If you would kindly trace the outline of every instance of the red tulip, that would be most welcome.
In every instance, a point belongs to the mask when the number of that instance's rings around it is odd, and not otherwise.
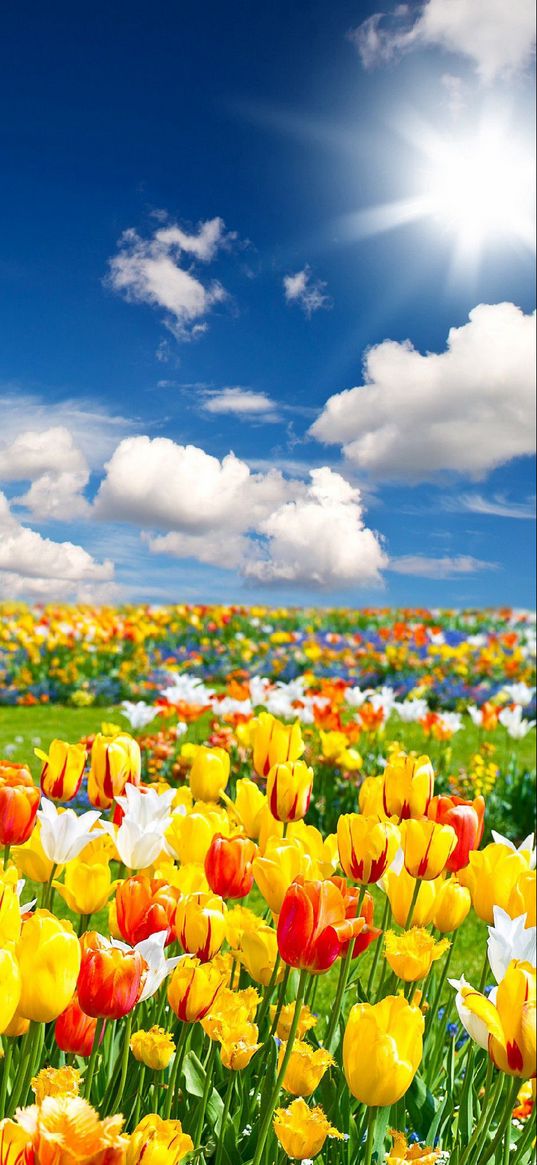
[[[312,973],[320,973],[327,970],[341,954],[345,944],[357,938],[366,925],[363,917],[347,917],[347,903],[338,885],[331,879],[320,881],[305,881],[300,875],[292,882],[285,895],[278,921],[277,936],[279,952],[284,962],[293,967],[308,970]]]
[[[55,1039],[58,1046],[65,1053],[74,1054],[84,1057],[89,1057],[92,1051],[97,1023],[96,1019],[85,1014],[80,1006],[76,992],[67,1008],[58,1017],[55,1024]],[[102,1031],[101,1038],[105,1035]]]
[[[124,951],[96,932],[87,932],[82,939],[82,959],[77,988],[80,1007],[87,1015],[98,1018],[118,1019],[129,1013],[137,1002],[142,991],[147,967],[145,961],[139,952],[135,950]]]
[[[483,835],[484,825],[485,802],[483,796],[478,796],[471,802],[455,796],[439,795],[432,799],[428,808],[428,817],[438,823],[451,826],[456,832],[458,841],[446,864],[446,869],[451,872],[455,872],[468,865],[470,851],[478,849]]]
[[[237,836],[229,838],[216,834],[213,838],[205,859],[205,872],[208,883],[213,892],[224,898],[243,898],[250,892],[254,879],[252,864],[257,852],[257,845],[247,837]]]
[[[27,766],[6,761],[0,761],[0,846],[23,845],[29,838],[33,830],[41,795],[39,790],[34,784]]]
[[[381,929],[373,926],[374,904],[372,895],[367,891],[363,896],[359,916],[357,913],[360,894],[358,887],[349,885],[344,878],[335,876],[330,879],[340,890],[345,902],[347,919],[364,919],[364,926],[355,939],[352,958],[356,958],[367,950],[371,943],[375,941],[382,933]],[[346,955],[348,947],[346,942],[341,951],[342,958]]]

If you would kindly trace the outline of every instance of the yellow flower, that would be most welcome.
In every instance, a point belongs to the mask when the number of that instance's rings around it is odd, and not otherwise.
[[[325,839],[315,826],[307,824],[303,821],[297,821],[289,825],[287,836],[292,840],[300,842],[306,856],[312,864],[309,873],[309,877],[322,879],[335,873],[339,860],[337,838],[336,834],[328,834]]]
[[[0,1120],[0,1160],[3,1165],[27,1165],[33,1158],[31,1137],[18,1123],[10,1119]]]
[[[255,783],[250,778],[243,778],[238,780],[236,784],[235,805],[240,820],[247,835],[255,841],[259,838],[260,825],[260,814],[262,809],[266,804],[266,797]]]
[[[246,931],[256,931],[262,923],[262,920],[248,908],[239,904],[227,911],[225,918],[225,934],[226,940],[232,948],[237,948],[240,944],[242,934]]]
[[[18,874],[15,866],[11,865],[6,869],[0,868],[0,947],[4,947],[17,941],[20,935],[21,927],[21,914],[17,889]]]
[[[175,1044],[171,1034],[158,1026],[153,1026],[147,1031],[140,1029],[132,1034],[129,1046],[135,1059],[155,1071],[163,1070],[168,1066],[175,1051]]]
[[[11,1020],[2,1033],[7,1037],[18,1038],[23,1035],[25,1035],[29,1027],[29,1020],[20,1017],[16,1011]]]
[[[310,1096],[318,1086],[327,1069],[335,1063],[332,1057],[322,1046],[316,1049],[301,1040],[295,1040],[287,1066],[282,1086],[288,1092],[295,1096]],[[279,1051],[278,1068],[281,1068],[286,1049],[286,1043],[282,1043]]]
[[[512,919],[526,913],[526,928],[536,927],[536,907],[537,903],[536,886],[536,870],[526,870],[518,876],[509,896],[507,912]]]
[[[530,858],[528,853],[513,850],[502,843],[491,843],[483,849],[471,851],[469,857],[469,865],[458,872],[459,881],[470,890],[474,911],[483,921],[491,925],[494,923],[493,910],[495,904],[510,913],[509,904],[516,884],[521,874],[527,873],[530,867]]]
[[[113,1160],[113,1150],[117,1152],[116,1160],[121,1160],[120,1153],[126,1148],[127,1140],[120,1134],[124,1118],[119,1115],[100,1120],[98,1113],[81,1096],[45,1096],[41,1104],[17,1111],[17,1121],[31,1139],[36,1161],[43,1162],[61,1161],[61,1165],[76,1165],[80,1162],[96,1162],[103,1159],[108,1150],[109,1160]],[[61,1144],[61,1157],[58,1148]]]
[[[411,877],[403,867],[398,874],[393,870],[387,871],[382,883],[386,891],[394,918],[398,925],[405,928],[416,885],[416,879]],[[433,919],[437,895],[441,885],[441,881],[423,881],[420,885],[414,909],[412,922],[417,926],[427,926]]]
[[[201,1025],[208,1036],[212,1039],[221,1039],[223,1031],[233,1025],[239,1027],[253,1021],[260,1001],[260,996],[254,988],[250,987],[240,991],[224,988],[218,995],[210,1012],[202,1021]]]
[[[325,731],[321,730],[319,734],[321,745],[321,755],[327,760],[336,762],[341,753],[345,750],[348,744],[348,738],[343,732],[337,731]]]
[[[217,801],[227,784],[229,778],[230,764],[230,756],[224,749],[199,746],[196,751],[189,775],[190,788],[194,799],[204,802],[212,802]]]
[[[274,1114],[273,1126],[278,1141],[290,1159],[302,1161],[315,1157],[320,1153],[328,1137],[343,1139],[342,1134],[330,1124],[322,1108],[318,1107],[311,1109],[301,1097],[291,1103],[287,1109],[278,1108]]]
[[[248,1022],[240,1024],[236,1022],[224,1027],[220,1036],[222,1065],[226,1068],[233,1071],[239,1071],[245,1068],[261,1045],[257,1040],[258,1034],[258,1029],[256,1025]]]
[[[308,874],[311,863],[299,841],[291,837],[283,839],[272,838],[267,844],[264,856],[258,856],[254,859],[253,866],[254,879],[261,894],[274,914],[279,914],[286,891],[297,874]]]
[[[96,734],[91,751],[91,765],[88,780],[88,795],[91,802],[96,808],[103,809],[111,807],[115,798],[123,793],[125,784],[129,781],[136,785],[140,783],[141,765],[140,747],[135,739],[127,733],[121,732],[112,736]]]
[[[382,820],[388,819],[384,809],[384,801],[383,797],[384,783],[384,779],[382,775],[377,777],[366,777],[360,787],[358,800],[360,812],[366,816],[374,816]]]
[[[107,862],[87,862],[77,858],[67,864],[65,870],[64,883],[53,881],[53,885],[58,891],[71,911],[79,915],[89,915],[102,909],[107,902],[113,889],[113,885],[109,867]]]
[[[283,1005],[280,1013],[276,1033],[279,1039],[286,1041],[288,1040],[295,1011],[295,1002]],[[316,1026],[318,1019],[310,1010],[308,1006],[303,1004],[301,1010],[297,1028],[296,1036],[299,1040],[310,1030]],[[276,1006],[271,1006],[270,1011],[271,1020],[274,1020],[276,1012]]]
[[[253,748],[253,762],[256,773],[261,777],[267,777],[270,770],[275,764],[293,762],[299,759],[305,749],[299,721],[289,726],[283,723],[268,712],[261,712],[252,726],[251,740]]]
[[[22,986],[20,969],[16,958],[11,949],[0,949],[0,1034],[4,1033],[12,1022],[19,1004]]]
[[[292,762],[275,764],[270,770],[267,779],[267,799],[272,815],[278,820],[284,822],[291,822],[304,818],[308,810],[313,784],[314,774],[312,768],[307,766],[303,760]]]
[[[422,1058],[424,1018],[419,1008],[409,1003],[402,995],[388,996],[376,1004],[357,1004],[351,1009],[343,1041],[343,1064],[348,1087],[355,1098],[369,1106],[387,1106],[397,1102],[406,1092],[416,1073]]]
[[[47,883],[53,871],[54,864],[45,854],[42,847],[40,837],[41,829],[40,822],[37,822],[28,841],[20,846],[13,847],[11,855],[20,874],[34,882],[42,884]]]
[[[443,881],[439,879],[432,918],[434,926],[442,933],[449,933],[459,928],[465,920],[471,907],[471,898],[469,890],[460,884],[458,878],[452,877]]]
[[[74,1097],[79,1094],[81,1081],[81,1071],[67,1066],[59,1068],[43,1068],[31,1081],[31,1087],[35,1096],[36,1102],[39,1106],[47,1096],[55,1097],[59,1096]]]
[[[179,1165],[194,1148],[194,1144],[190,1136],[183,1132],[181,1122],[177,1120],[165,1120],[156,1114],[149,1114],[137,1126],[131,1135],[126,1157],[126,1165],[175,1165]]]
[[[385,939],[385,954],[388,964],[398,977],[407,982],[413,982],[425,978],[434,962],[441,958],[450,945],[447,939],[436,942],[431,934],[423,928],[413,927],[400,935],[390,931],[386,932]]]
[[[392,1147],[386,1157],[386,1165],[402,1165],[402,1163],[415,1162],[419,1165],[433,1165],[441,1154],[441,1150],[426,1146],[421,1146],[416,1143],[409,1146],[404,1134],[395,1130],[389,1130],[393,1142]]]
[[[22,1017],[39,1022],[49,1022],[57,1018],[71,1000],[76,986],[81,960],[81,955],[79,942],[70,923],[58,919],[46,910],[38,909],[23,923],[21,935],[16,950],[21,976],[21,995],[17,1010]]]
[[[466,984],[459,988],[464,1009],[481,1022],[488,1033],[488,1049],[490,1058],[499,1069],[507,1074],[525,1079],[535,1076],[537,1070],[536,1047],[536,970],[530,964],[513,960],[497,989],[495,1003]]]
[[[401,837],[404,856],[404,864],[407,871],[412,877],[428,880],[434,880],[444,871],[447,862],[457,843],[457,834],[451,826],[438,824],[430,820],[417,820],[411,819],[403,822],[401,829]]]
[[[178,811],[174,813],[166,834],[166,839],[174,855],[183,864],[203,864],[212,840],[216,832],[229,837],[230,829],[228,815],[224,810],[214,806],[208,806],[198,803],[189,814]]]
[[[221,897],[210,893],[187,894],[178,901],[175,918],[175,927],[178,939],[184,951],[194,955],[206,963],[216,955],[225,940],[225,923],[226,907]]]
[[[402,752],[392,755],[384,770],[383,787],[384,809],[388,816],[394,816],[401,820],[411,817],[419,818],[425,814],[433,794],[434,784],[434,772],[429,757],[424,755],[416,758]]]
[[[399,847],[400,837],[400,830],[390,822],[384,822],[376,818],[354,813],[341,815],[338,820],[337,834],[340,862],[346,876],[363,885],[378,882],[392,862]]]
[[[196,958],[181,959],[175,968],[168,984],[168,1000],[176,1016],[183,1022],[194,1023],[204,1018],[214,1005],[218,993],[224,986],[224,979],[219,968],[211,963],[202,963]]]
[[[40,749],[35,749],[35,754],[43,763],[40,779],[41,789],[47,798],[63,802],[72,799],[77,793],[81,783],[86,761],[86,747],[81,744],[70,744],[60,739],[56,739],[51,742],[48,755]]]
[[[251,978],[266,987],[270,981],[278,953],[277,938],[276,933],[273,928],[265,924],[261,924],[256,931],[243,931],[238,949],[234,952],[235,956],[246,969]],[[276,981],[280,982],[285,969],[283,963],[280,966]]]

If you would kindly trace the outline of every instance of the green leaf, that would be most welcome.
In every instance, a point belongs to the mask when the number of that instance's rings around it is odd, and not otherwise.
[[[194,1052],[189,1051],[185,1058],[182,1070],[182,1075],[185,1079],[187,1094],[199,1098],[203,1098],[206,1076],[205,1069]],[[206,1111],[209,1123],[216,1132],[223,1114],[223,1102],[217,1090],[213,1087],[209,1094]]]
[[[405,1100],[408,1112],[415,1130],[419,1134],[421,1139],[425,1138],[426,1132],[429,1128],[434,1118],[436,1110],[436,1104],[433,1096],[419,1072],[414,1078],[406,1094]]]

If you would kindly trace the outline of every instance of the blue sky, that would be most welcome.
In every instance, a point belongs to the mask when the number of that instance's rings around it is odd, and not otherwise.
[[[2,51],[2,149],[0,299],[3,341],[0,371],[0,594],[2,598],[438,605],[533,605],[534,436],[531,415],[534,331],[534,249],[527,207],[531,204],[534,16],[528,0],[428,0],[379,12],[376,3],[172,4],[95,4],[91,10],[61,3],[5,15]]]

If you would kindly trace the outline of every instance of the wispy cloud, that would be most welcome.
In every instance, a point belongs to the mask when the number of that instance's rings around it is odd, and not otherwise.
[[[245,387],[236,386],[219,389],[204,389],[201,408],[207,413],[219,415],[234,415],[240,418],[261,420],[265,422],[276,422],[280,420],[277,403],[265,393],[255,391]]]
[[[495,571],[500,569],[499,564],[480,560],[468,555],[435,557],[417,554],[415,555],[406,555],[390,559],[388,569],[392,572],[400,574],[437,580],[453,579],[458,577],[472,574],[482,571]]]
[[[293,274],[286,275],[283,280],[285,299],[290,303],[294,303],[301,307],[307,317],[310,318],[313,313],[324,308],[332,307],[332,300],[325,292],[326,282],[313,276],[310,268],[307,264],[303,269]]]
[[[464,493],[452,498],[444,498],[442,507],[449,512],[468,512],[486,515],[523,520],[536,520],[535,499],[530,499],[524,502],[512,502],[504,495],[499,493],[490,498],[478,493]]]

